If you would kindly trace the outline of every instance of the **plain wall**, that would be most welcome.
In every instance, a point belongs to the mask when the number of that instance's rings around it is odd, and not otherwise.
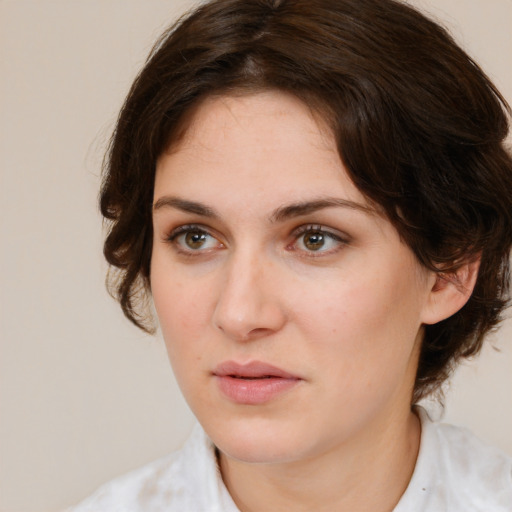
[[[102,155],[119,108],[131,82],[160,31],[193,2],[181,0],[0,0],[0,330],[0,510],[4,512],[37,512],[61,509],[85,497],[103,482],[175,449],[185,438],[193,420],[176,386],[161,339],[145,336],[130,325],[103,287],[106,267],[102,259],[102,225],[96,204]],[[455,378],[447,399],[446,420],[468,426],[512,455],[512,324],[509,320],[494,341],[502,353],[487,348],[479,361],[464,366]],[[420,0],[414,2],[441,19],[497,83],[507,98],[512,101],[512,0]]]

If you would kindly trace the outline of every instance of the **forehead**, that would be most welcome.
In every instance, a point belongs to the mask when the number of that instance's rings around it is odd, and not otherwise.
[[[270,89],[252,93],[242,91],[232,95],[212,95],[202,98],[184,114],[177,131],[177,136],[172,138],[166,152],[172,152],[186,149],[186,146],[202,141],[205,147],[210,141],[213,146],[218,146],[220,139],[234,128],[238,132],[246,130],[253,130],[253,135],[257,134],[260,127],[260,136],[264,134],[266,138],[255,139],[254,142],[268,142],[273,138],[276,145],[281,141],[300,131],[302,136],[308,137],[310,143],[317,145],[328,151],[332,151],[334,139],[332,131],[320,113],[293,95],[279,90]]]
[[[297,97],[278,91],[268,91],[250,95],[218,96],[206,98],[189,114],[182,137],[162,154],[157,162],[156,189],[165,181],[168,185],[196,187],[200,184],[208,184],[217,188],[241,189],[250,186],[254,193],[259,193],[270,199],[273,190],[291,194],[295,200],[302,200],[313,187],[315,195],[332,195],[333,186],[348,199],[367,202],[350,180],[339,156],[334,135],[325,122]]]

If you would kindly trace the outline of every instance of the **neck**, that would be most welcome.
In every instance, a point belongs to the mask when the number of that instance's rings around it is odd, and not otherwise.
[[[380,422],[357,438],[313,459],[275,464],[249,464],[220,455],[220,467],[225,484],[241,512],[280,511],[319,511],[361,512],[371,510],[377,512],[391,512],[407,487],[413,472],[419,448],[420,432],[419,418],[412,412],[408,410],[384,423]]]

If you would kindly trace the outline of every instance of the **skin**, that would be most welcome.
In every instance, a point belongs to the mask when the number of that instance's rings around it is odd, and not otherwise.
[[[223,480],[241,511],[313,510],[390,511],[395,506],[411,478],[419,446],[420,426],[410,404],[424,324],[441,320],[456,311],[465,300],[449,281],[443,282],[420,265],[387,219],[373,209],[348,177],[336,150],[333,136],[301,101],[283,93],[272,91],[252,95],[208,98],[197,108],[182,139],[158,158],[154,199],[154,240],[151,265],[152,295],[173,369],[187,402],[219,450]],[[236,404],[220,392],[214,369],[223,361],[264,361],[300,378],[293,388],[260,405]]]

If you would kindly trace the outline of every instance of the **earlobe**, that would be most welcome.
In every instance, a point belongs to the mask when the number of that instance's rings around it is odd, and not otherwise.
[[[432,284],[422,318],[424,324],[431,325],[439,322],[448,318],[460,310],[466,303],[469,299],[475,286],[480,264],[480,255],[460,265],[456,270],[449,272],[443,272],[437,273],[432,276]]]

